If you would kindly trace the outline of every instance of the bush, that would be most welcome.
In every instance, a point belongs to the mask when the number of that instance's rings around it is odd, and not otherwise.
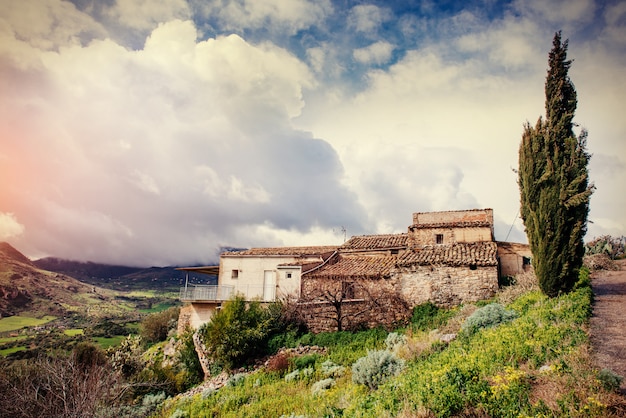
[[[166,340],[170,331],[176,329],[178,317],[180,312],[180,307],[171,307],[164,311],[153,313],[144,318],[140,324],[140,335],[146,342],[151,343],[161,342]]]
[[[598,379],[602,384],[605,389],[611,391],[619,391],[620,387],[623,377],[618,375],[611,370],[607,369],[602,369],[598,374]]]
[[[411,322],[414,328],[423,331],[440,327],[454,314],[454,310],[448,310],[439,308],[431,302],[427,302],[425,303],[414,307]]]
[[[342,377],[345,373],[345,367],[336,364],[329,359],[321,364],[321,368],[322,374],[326,377]]]
[[[363,384],[367,386],[371,389],[376,389],[389,378],[399,373],[404,367],[404,361],[395,356],[393,353],[387,350],[377,350],[373,351],[369,351],[367,355],[357,360],[352,367],[352,379],[354,383]]]
[[[407,338],[405,335],[394,332],[393,332],[389,334],[385,340],[385,343],[387,350],[392,351],[397,347],[401,346],[407,343]]]
[[[313,384],[311,389],[313,396],[318,395],[331,388],[335,386],[335,380],[332,378],[328,378],[317,382]]]
[[[478,309],[466,319],[462,326],[462,330],[470,333],[471,334],[479,329],[492,327],[514,319],[518,316],[516,312],[512,310],[508,310],[498,303],[492,303]]]
[[[316,353],[312,354],[299,356],[292,358],[291,361],[295,369],[304,369],[309,367],[313,367],[320,356]]]
[[[200,327],[199,333],[212,359],[218,363],[222,364],[229,370],[243,365],[247,362],[266,352],[268,339],[276,329],[278,319],[268,308],[264,308],[259,301],[246,302],[243,296],[238,295],[223,304],[223,308],[215,313],[209,322]]]

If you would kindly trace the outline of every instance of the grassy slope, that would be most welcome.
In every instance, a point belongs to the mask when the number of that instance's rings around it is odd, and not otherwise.
[[[536,291],[527,292],[516,299],[508,306],[520,314],[519,318],[509,323],[460,338],[445,346],[437,342],[432,333],[419,331],[407,332],[408,342],[399,353],[407,359],[407,366],[403,372],[374,391],[351,382],[349,367],[355,359],[366,354],[367,348],[382,347],[384,336],[370,333],[359,344],[342,344],[330,348],[328,357],[348,368],[346,375],[335,379],[333,388],[316,395],[312,391],[313,385],[324,378],[320,365],[327,357],[317,359],[314,375],[289,383],[275,373],[258,372],[248,376],[242,384],[171,403],[159,416],[167,417],[178,409],[192,417],[306,416],[383,417],[452,416],[463,414],[467,416],[573,416],[622,416],[626,408],[624,398],[604,390],[591,363],[586,329],[591,309],[591,292],[588,287],[551,300]],[[441,328],[447,331],[455,330],[469,310],[465,306]]]

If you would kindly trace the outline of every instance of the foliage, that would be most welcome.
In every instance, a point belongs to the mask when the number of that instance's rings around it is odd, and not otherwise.
[[[17,361],[0,368],[0,417],[64,417],[97,416],[98,412],[106,406],[111,407],[118,405],[124,393],[124,385],[118,373],[112,373],[109,364],[94,350],[83,345],[77,352],[68,354],[57,353],[53,356],[41,356],[32,359]]]
[[[187,329],[180,337],[180,343],[178,351],[178,356],[181,366],[185,373],[185,386],[190,387],[199,383],[204,379],[204,372],[201,365],[200,360],[196,351],[193,339],[193,331]]]
[[[626,236],[617,237],[613,237],[609,235],[599,237],[595,238],[591,241],[585,244],[585,254],[606,254],[609,258],[613,260],[621,258],[626,255]]]
[[[109,348],[108,352],[113,370],[119,372],[126,377],[130,377],[141,371],[146,363],[142,358],[142,340],[140,336],[133,336],[129,335],[126,339],[124,339],[118,347]]]
[[[429,301],[425,303],[418,305],[413,308],[413,312],[411,320],[411,323],[414,329],[420,330],[424,330],[437,328],[444,324],[454,313],[454,310],[441,309]]]
[[[404,345],[407,343],[407,338],[405,335],[394,332],[390,332],[385,340],[385,345],[388,351],[394,351],[395,349]]]
[[[623,380],[623,377],[608,369],[601,369],[598,374],[598,379],[602,384],[606,390],[614,391],[618,391]]]
[[[533,266],[543,292],[551,297],[572,290],[583,260],[584,250],[583,238],[586,232],[590,198],[594,187],[588,183],[588,164],[590,157],[586,150],[587,133],[584,129],[578,137],[574,135],[572,122],[577,104],[577,95],[568,73],[572,61],[567,59],[568,41],[561,43],[561,32],[556,32],[553,41],[553,47],[549,55],[549,67],[545,85],[546,105],[546,120],[540,118],[534,127],[526,123],[519,150],[519,163],[518,178],[521,200],[521,212],[533,257]]]
[[[295,369],[303,369],[314,366],[317,361],[320,357],[320,355],[316,353],[301,356],[297,356],[291,359],[292,364]]]
[[[148,315],[141,321],[140,328],[140,334],[144,341],[150,343],[154,343],[166,340],[170,331],[175,330],[180,311],[180,307],[172,307],[162,311],[153,313]]]
[[[341,377],[345,374],[346,368],[337,364],[330,360],[327,360],[321,364],[321,371],[324,377],[329,377],[336,378]]]
[[[241,366],[265,351],[272,332],[276,331],[278,318],[270,309],[266,308],[258,301],[246,302],[243,296],[238,295],[228,301],[212,316],[211,321],[203,325],[199,331],[200,336],[207,348],[211,357],[229,369]]]
[[[507,310],[505,307],[498,303],[492,303],[478,309],[466,319],[462,326],[462,329],[470,333],[476,332],[478,329],[492,327],[509,321],[514,319],[518,316],[516,312],[512,310]]]
[[[324,379],[314,383],[311,388],[311,391],[314,396],[319,395],[325,391],[334,387],[336,383],[334,379],[332,378],[328,378]]]
[[[389,378],[399,373],[405,366],[404,360],[398,358],[391,352],[387,350],[376,350],[374,351],[369,351],[367,355],[357,360],[352,367],[352,378],[353,382],[366,385],[371,389],[375,389]]]

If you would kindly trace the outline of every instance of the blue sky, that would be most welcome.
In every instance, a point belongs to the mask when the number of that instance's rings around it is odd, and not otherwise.
[[[592,198],[588,238],[605,234],[625,235],[626,128],[623,100],[626,95],[626,1],[416,1],[196,0],[31,0],[27,2],[0,0],[0,194],[0,237],[32,257],[51,255],[74,259],[140,265],[196,264],[214,261],[221,246],[340,245],[345,227],[348,235],[405,232],[415,211],[494,208],[497,240],[525,241],[522,222],[516,218],[520,199],[514,171],[524,122],[534,123],[544,112],[544,82],[551,39],[558,29],[569,39],[569,57],[575,60],[570,73],[580,98],[575,122],[589,130],[590,172],[597,189]]]

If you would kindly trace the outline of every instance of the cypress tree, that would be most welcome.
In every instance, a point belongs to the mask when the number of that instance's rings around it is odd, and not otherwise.
[[[587,168],[590,157],[586,150],[587,133],[584,129],[577,137],[573,130],[573,119],[577,104],[577,93],[568,75],[572,61],[567,59],[568,40],[561,42],[561,32],[556,32],[553,41],[553,47],[549,54],[549,65],[545,86],[545,101],[546,119],[540,117],[535,125],[525,124],[519,151],[518,181],[521,199],[521,212],[533,257],[533,264],[542,292],[552,297],[572,289],[577,280],[584,253],[583,238],[586,232],[590,197],[594,188],[589,182]]]

